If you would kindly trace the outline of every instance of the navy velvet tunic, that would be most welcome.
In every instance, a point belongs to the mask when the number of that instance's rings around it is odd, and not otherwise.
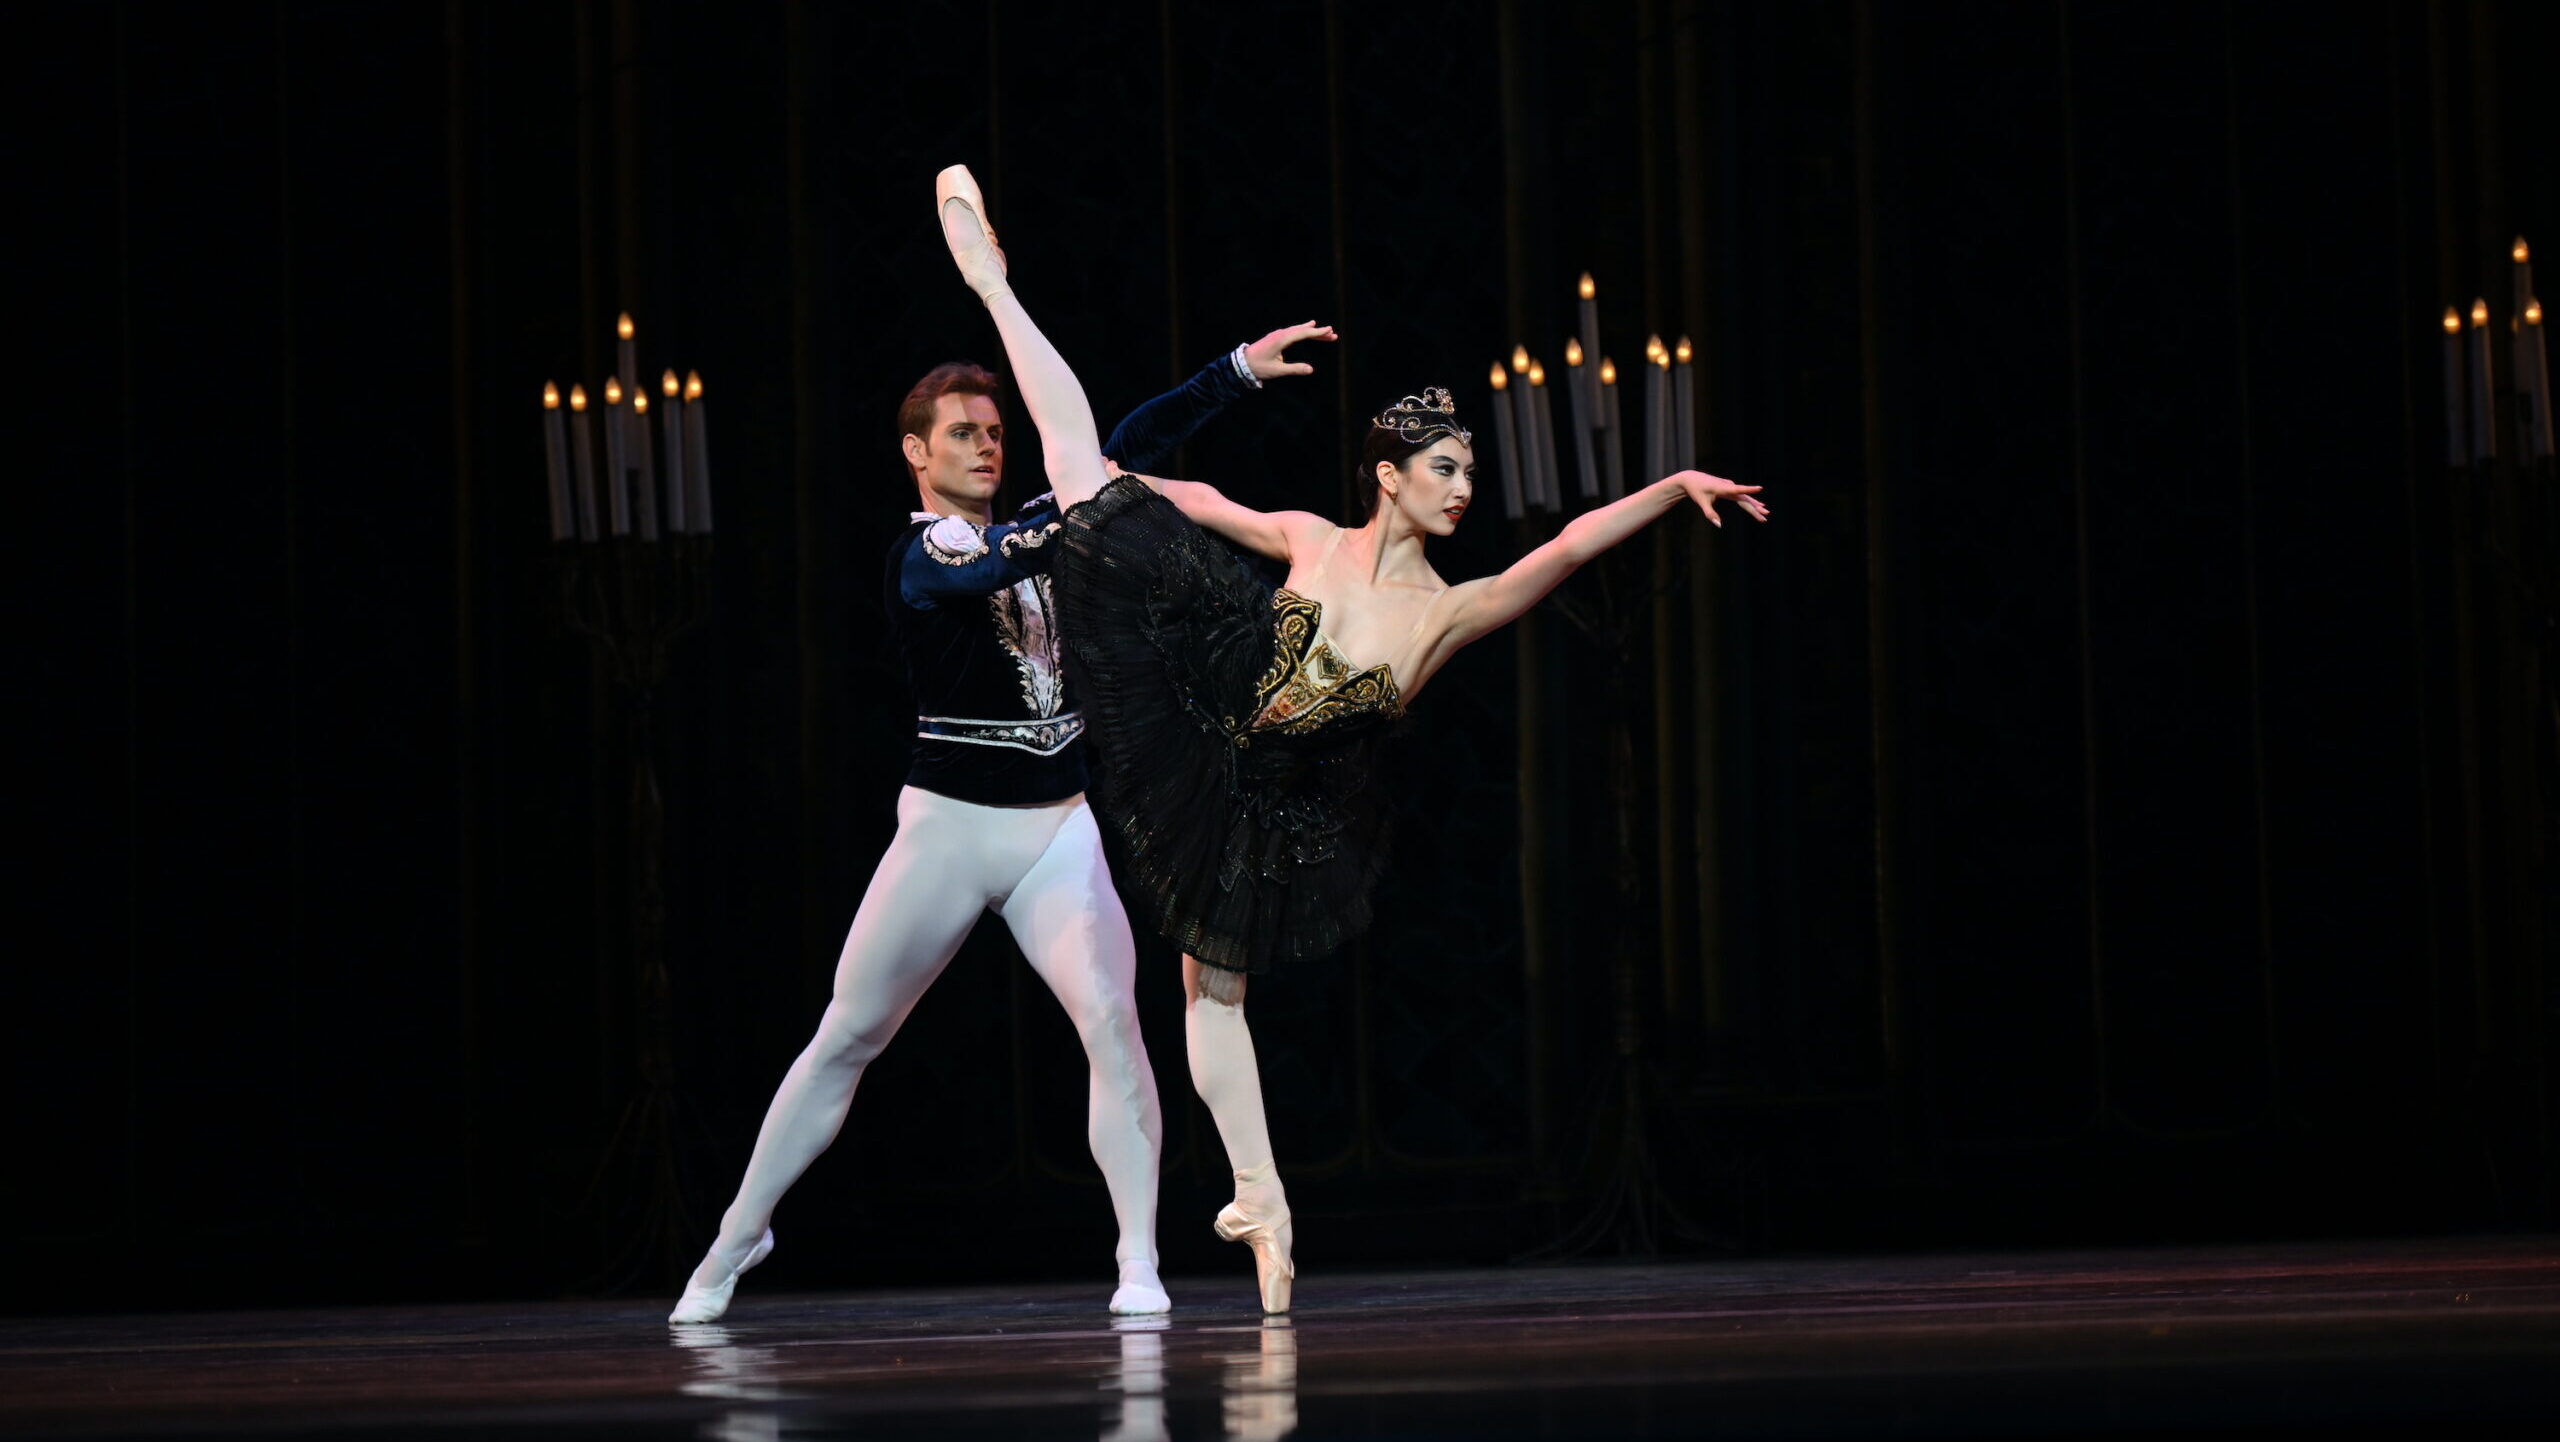
[[[1037,805],[1072,797],[1087,787],[1082,715],[1063,672],[1049,571],[1061,519],[1053,498],[1043,494],[1004,522],[986,526],[961,518],[917,513],[888,550],[883,603],[907,671],[918,720],[907,784],[955,799],[987,805]],[[1227,403],[1255,386],[1238,351],[1212,362],[1179,387],[1136,408],[1115,429],[1103,453],[1132,471],[1153,468]]]

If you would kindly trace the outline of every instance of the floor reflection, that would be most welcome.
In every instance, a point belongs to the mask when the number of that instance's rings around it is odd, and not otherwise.
[[[739,1344],[730,1329],[712,1323],[672,1327],[672,1344],[686,1351],[694,1373],[678,1387],[687,1396],[766,1404],[774,1403],[786,1395],[780,1380],[775,1348]],[[782,1415],[768,1405],[730,1409],[704,1421],[699,1434],[709,1442],[779,1442],[783,1434]]]
[[[1297,1341],[1291,1320],[1285,1317],[1267,1317],[1261,1327],[1257,1351],[1224,1355],[1221,1382],[1225,1435],[1240,1442],[1276,1442],[1289,1436],[1298,1426],[1297,1370]]]
[[[1102,1442],[1164,1442],[1169,1437],[1165,1411],[1165,1381],[1164,1336],[1171,1323],[1163,1316],[1117,1318],[1112,1325],[1118,1341],[1117,1366],[1103,1379],[1102,1390],[1116,1400],[1116,1407],[1106,1408],[1101,1435]]]

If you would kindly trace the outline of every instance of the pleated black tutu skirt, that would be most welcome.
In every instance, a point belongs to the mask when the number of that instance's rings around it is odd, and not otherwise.
[[[1141,896],[1159,932],[1208,965],[1249,972],[1330,952],[1366,927],[1387,838],[1387,808],[1375,774],[1388,718],[1357,715],[1302,735],[1250,728],[1278,649],[1272,584],[1152,489],[1125,477],[1067,512],[1053,573],[1067,672],[1090,722],[1086,737],[1093,806],[1125,844],[1128,888]]]

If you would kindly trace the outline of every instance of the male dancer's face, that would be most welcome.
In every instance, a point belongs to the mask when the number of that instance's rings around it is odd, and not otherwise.
[[[1001,482],[1004,426],[994,400],[986,395],[946,393],[935,400],[935,419],[926,437],[907,436],[904,448],[918,481],[923,510],[986,520]]]

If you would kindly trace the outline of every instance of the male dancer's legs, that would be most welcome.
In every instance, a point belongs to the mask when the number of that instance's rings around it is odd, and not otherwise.
[[[687,1305],[699,1289],[723,1287],[759,1242],[781,1197],[839,1132],[860,1079],[985,910],[1004,901],[1036,868],[1060,829],[1082,808],[1074,798],[1043,807],[997,808],[959,802],[910,787],[899,796],[899,830],[871,880],[841,953],[832,998],[816,1034],[789,1070],[768,1111],[736,1197],[724,1215],[719,1236],[692,1278]],[[1143,1178],[1132,1182],[1125,1167],[1105,1169],[1116,1193],[1141,1184],[1152,1206],[1154,1158],[1150,1149]],[[1123,1129],[1151,1135],[1152,1124],[1144,1115],[1130,1119]],[[1152,1228],[1145,1235],[1145,1256],[1153,1262]]]
[[[1156,1086],[1135,1013],[1133,936],[1104,860],[1099,827],[1089,808],[1080,804],[1056,832],[1045,852],[1001,905],[1001,913],[1034,970],[1046,981],[1076,1027],[1090,1064],[1089,1142],[1109,1190],[1119,1224],[1122,1293],[1113,1298],[1113,1311],[1163,1311],[1154,1229],[1161,1127]]]

